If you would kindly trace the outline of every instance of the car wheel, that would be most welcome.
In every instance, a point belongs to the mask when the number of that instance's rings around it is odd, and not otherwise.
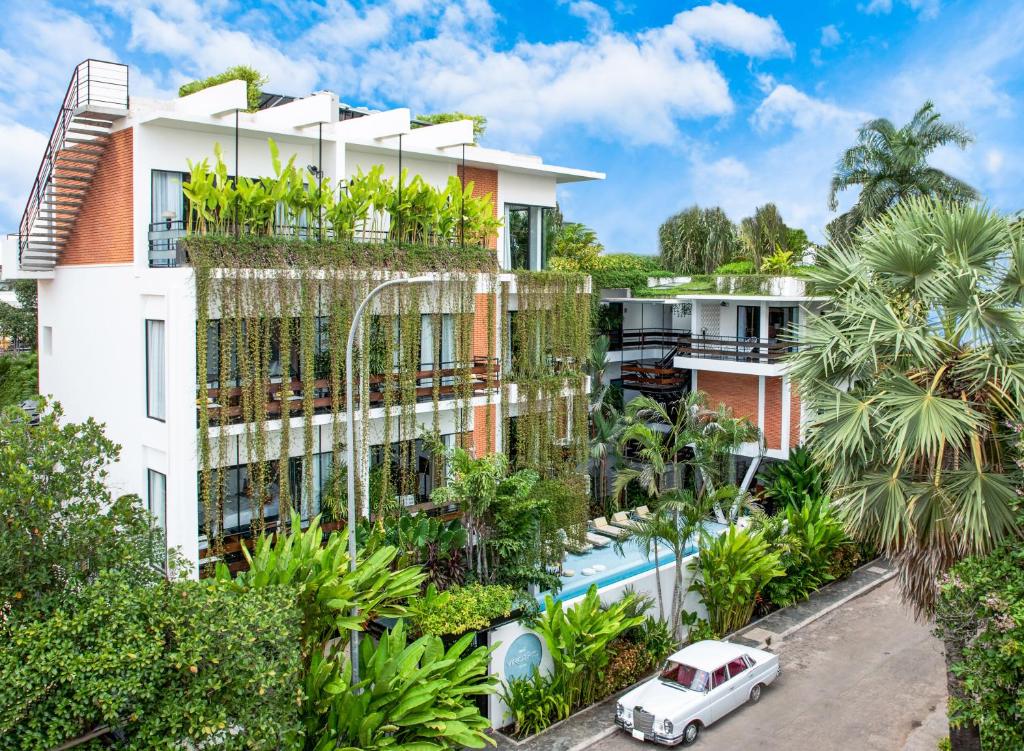
[[[684,729],[682,736],[682,744],[687,746],[693,744],[698,738],[700,731],[700,724],[696,721],[691,721]]]
[[[762,684],[757,684],[751,688],[749,695],[749,699],[751,703],[757,703],[761,697],[762,689],[763,688]]]

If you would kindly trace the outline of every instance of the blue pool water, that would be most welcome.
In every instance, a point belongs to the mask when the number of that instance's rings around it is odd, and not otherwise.
[[[554,598],[559,601],[567,601],[583,595],[594,584],[601,588],[654,569],[655,565],[653,552],[649,559],[633,541],[625,541],[620,555],[613,543],[603,548],[594,548],[583,555],[567,554],[563,564],[563,570],[572,570],[574,576],[561,576],[562,588]],[[713,535],[721,534],[728,526],[708,520],[703,525],[706,531]],[[674,562],[674,554],[662,546],[658,547],[659,565]],[[697,550],[698,535],[690,539],[685,555],[690,555]],[[604,569],[589,576],[583,575],[582,569],[603,565]],[[540,592],[537,599],[543,608],[545,598],[551,591]]]

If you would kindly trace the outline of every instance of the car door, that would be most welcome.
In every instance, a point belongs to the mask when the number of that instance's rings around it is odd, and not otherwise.
[[[723,665],[711,673],[707,702],[710,716],[712,722],[716,721],[728,713],[732,708],[730,701],[730,684],[726,667]]]
[[[753,676],[753,671],[743,657],[739,656],[725,665],[729,675],[727,683],[727,699],[728,711],[735,709],[743,704],[747,700]]]

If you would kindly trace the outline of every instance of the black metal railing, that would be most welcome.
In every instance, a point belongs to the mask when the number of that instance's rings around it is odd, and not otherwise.
[[[129,74],[127,65],[94,59],[87,59],[76,67],[70,81],[25,206],[19,228],[19,263],[23,252],[28,243],[30,233],[48,192],[52,189],[51,183],[57,158],[66,147],[68,132],[78,111],[89,106],[100,106],[127,110],[129,102]]]
[[[613,343],[610,347],[624,352],[647,349],[658,350],[669,350],[673,356],[746,362],[775,363],[781,361],[785,354],[795,349],[792,344],[777,338],[739,337],[727,337],[715,335],[695,334],[689,331],[654,328],[641,329],[624,329],[615,337],[609,337]]]

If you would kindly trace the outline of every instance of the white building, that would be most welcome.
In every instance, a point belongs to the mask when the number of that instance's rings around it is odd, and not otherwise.
[[[555,206],[557,185],[604,178],[600,173],[545,164],[540,158],[475,146],[471,121],[415,128],[407,109],[368,113],[341,106],[335,93],[321,92],[299,99],[268,98],[267,108],[247,113],[246,84],[234,80],[179,99],[156,101],[129,95],[127,66],[89,61],[77,67],[19,232],[3,241],[1,263],[6,278],[31,278],[39,281],[39,363],[41,392],[60,400],[70,421],[93,417],[105,424],[107,435],[121,446],[121,458],[109,475],[114,492],[139,494],[165,526],[167,543],[198,563],[202,541],[197,485],[197,313],[194,275],[176,245],[185,211],[181,185],[188,160],[212,159],[217,143],[234,174],[256,177],[273,173],[266,141],[272,137],[283,154],[338,184],[357,171],[382,164],[387,176],[396,176],[400,168],[442,187],[452,175],[474,181],[479,194],[491,192],[497,213],[506,219],[498,234],[496,251],[502,269],[545,267],[544,213]],[[315,416],[316,440],[330,447],[331,414]],[[441,414],[442,433],[452,433],[453,407]],[[236,455],[244,424],[228,430]],[[234,527],[243,528],[248,518],[240,500]],[[271,442],[280,428],[280,418],[266,423]],[[383,409],[373,409],[370,422],[383,423]],[[293,417],[292,438],[301,433],[299,417]],[[491,403],[475,396],[474,408]],[[370,443],[380,433],[369,425]],[[503,436],[495,434],[492,441],[500,449]]]

